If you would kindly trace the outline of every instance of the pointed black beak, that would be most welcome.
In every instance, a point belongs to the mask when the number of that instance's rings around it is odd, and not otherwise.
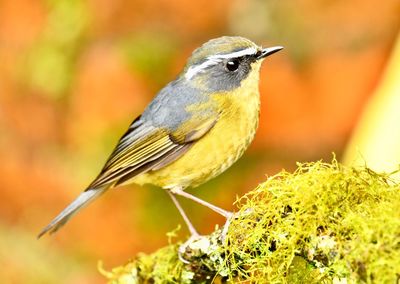
[[[273,47],[265,48],[261,50],[261,54],[257,56],[257,59],[261,59],[273,54],[283,49],[283,47],[281,46],[277,46]]]

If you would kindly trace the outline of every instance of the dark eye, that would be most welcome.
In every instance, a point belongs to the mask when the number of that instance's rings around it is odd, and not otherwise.
[[[238,59],[235,59],[227,61],[226,66],[226,68],[227,70],[232,72],[237,70],[239,66],[240,63]]]

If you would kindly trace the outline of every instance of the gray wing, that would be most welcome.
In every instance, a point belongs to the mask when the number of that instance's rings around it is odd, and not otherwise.
[[[116,186],[125,182],[139,174],[152,170],[158,170],[174,161],[187,152],[192,145],[209,131],[214,126],[218,119],[218,113],[210,109],[194,114],[190,113],[186,108],[196,103],[202,103],[205,97],[189,88],[182,88],[175,82],[175,86],[169,85],[161,91],[140,117],[133,122],[127,132],[123,135],[98,176],[88,187],[90,189]],[[200,101],[196,100],[196,96],[201,99]]]

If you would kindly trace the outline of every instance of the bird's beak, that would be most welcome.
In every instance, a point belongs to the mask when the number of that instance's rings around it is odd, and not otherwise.
[[[258,57],[257,55],[257,59],[261,59],[273,54],[283,49],[283,47],[281,46],[277,46],[273,47],[265,48],[261,50],[261,53]]]

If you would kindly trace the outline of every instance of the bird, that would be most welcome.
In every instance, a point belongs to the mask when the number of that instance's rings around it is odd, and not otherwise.
[[[183,196],[207,207],[229,219],[233,214],[184,191],[190,187],[197,187],[223,172],[239,159],[252,141],[258,127],[260,107],[259,82],[261,64],[266,57],[279,51],[284,47],[278,46],[263,48],[246,38],[238,36],[223,36],[208,41],[193,51],[181,73],[172,81],[162,88],[141,114],[130,125],[120,139],[98,175],[81,194],[58,215],[39,233],[38,238],[47,233],[51,234],[57,231],[74,215],[81,209],[109,190],[118,186],[134,183],[139,185],[152,184],[165,189],[181,214],[192,235],[199,235],[175,196]]]

